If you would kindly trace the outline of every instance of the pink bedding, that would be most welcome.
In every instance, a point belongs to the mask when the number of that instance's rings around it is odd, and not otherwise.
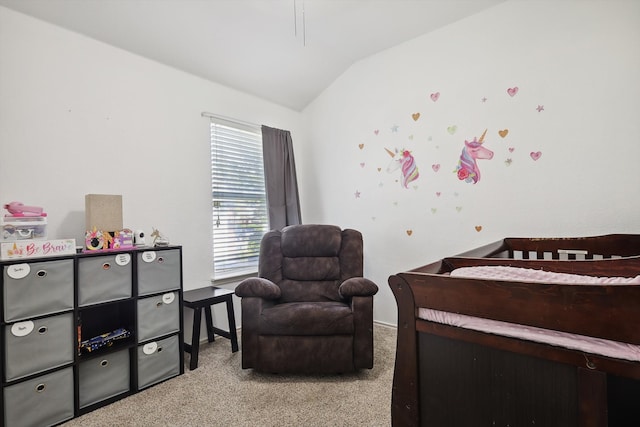
[[[640,284],[640,275],[632,278],[622,277],[600,277],[552,272],[540,270],[524,268],[503,266],[478,266],[476,267],[464,267],[453,270],[450,274],[451,277],[456,277],[480,279],[533,282],[540,283],[585,284]]]
[[[640,346],[596,338],[516,324],[435,310],[420,308],[418,314],[419,318],[430,321],[494,334],[533,341],[567,348],[614,358],[632,361],[640,361]],[[546,283],[585,284],[640,284],[640,275],[633,278],[619,277],[598,277],[549,272],[538,270],[499,266],[483,266],[481,267],[465,267],[454,270],[449,274],[453,277]]]

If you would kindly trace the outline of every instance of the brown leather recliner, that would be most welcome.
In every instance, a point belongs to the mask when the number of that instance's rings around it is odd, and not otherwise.
[[[259,263],[259,277],[245,279],[237,287],[234,293],[241,298],[242,320],[242,369],[251,368],[260,372],[313,374],[342,373],[373,367],[373,297],[378,291],[376,284],[363,277],[363,243],[361,232],[330,225],[305,224],[285,227],[282,231],[271,231],[265,234],[261,243]]]

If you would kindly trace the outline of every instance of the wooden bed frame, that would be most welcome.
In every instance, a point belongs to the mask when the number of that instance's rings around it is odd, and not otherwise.
[[[398,333],[392,396],[392,425],[397,426],[582,426],[599,426],[638,425],[640,417],[640,363],[589,354],[569,349],[439,324],[417,318],[418,308],[427,308],[555,330],[640,345],[640,285],[584,285],[548,284],[455,278],[446,274],[458,267],[484,265],[503,265],[585,275],[634,277],[640,274],[640,235],[614,235],[579,238],[509,238],[409,271],[390,276],[389,283],[398,305]]]

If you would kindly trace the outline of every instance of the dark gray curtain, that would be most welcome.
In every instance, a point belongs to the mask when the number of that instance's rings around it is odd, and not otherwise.
[[[265,181],[270,229],[279,230],[288,225],[301,224],[301,217],[292,139],[289,131],[262,126],[262,135]]]

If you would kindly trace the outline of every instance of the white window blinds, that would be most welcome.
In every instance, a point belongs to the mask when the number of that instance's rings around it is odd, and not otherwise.
[[[260,243],[262,237],[269,229],[264,180],[261,128],[224,120],[211,118],[211,160],[212,182],[213,232],[213,257],[214,279],[222,279],[257,272]]]

